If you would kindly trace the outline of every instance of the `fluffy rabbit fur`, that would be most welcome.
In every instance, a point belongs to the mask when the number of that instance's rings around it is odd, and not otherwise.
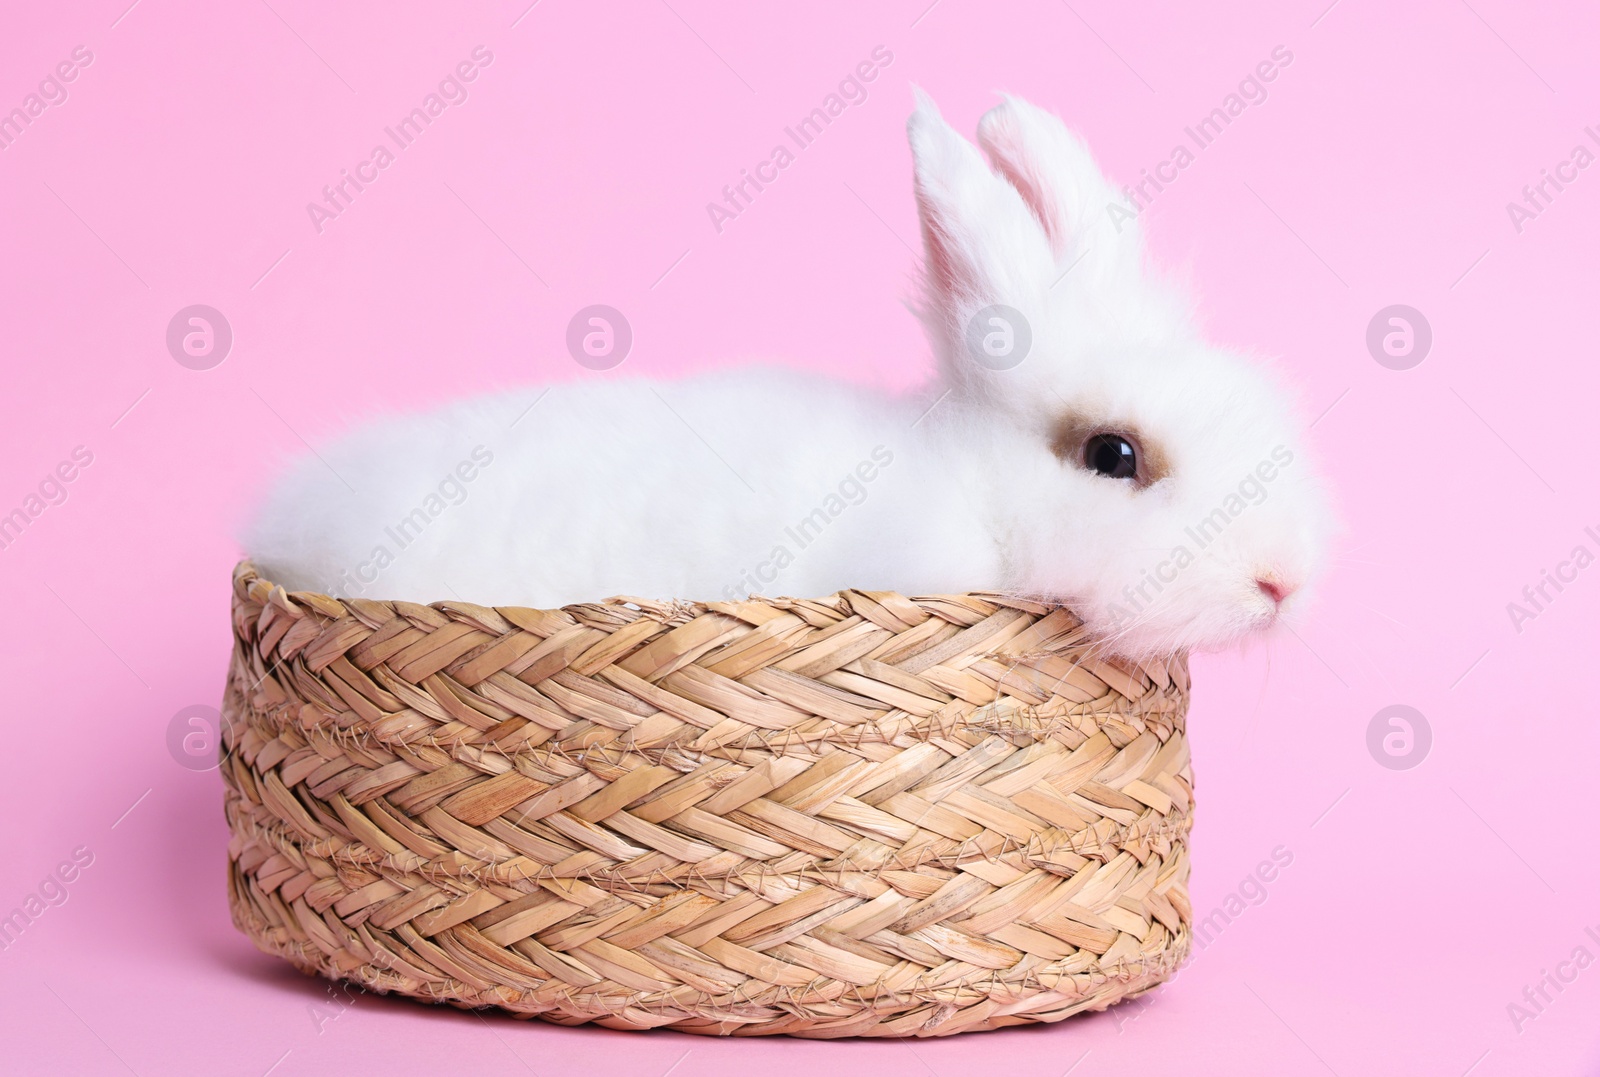
[[[547,607],[621,594],[658,598],[739,599],[751,593],[820,596],[849,586],[923,594],[985,589],[1068,600],[1112,650],[1130,656],[1228,645],[1269,627],[1298,602],[1323,553],[1324,503],[1287,396],[1257,367],[1198,338],[1183,300],[1145,274],[1136,222],[1113,229],[1105,209],[1120,198],[1080,141],[1053,116],[1011,97],[982,117],[976,149],[922,95],[908,125],[926,260],[922,311],[939,362],[936,380],[903,398],[792,371],[757,366],[668,382],[596,379],[466,401],[426,415],[388,418],[359,429],[296,465],[273,489],[244,542],[266,575],[290,588],[387,599],[451,599]],[[1007,370],[979,360],[967,337],[975,315],[996,303],[1022,313],[1033,339],[1024,360]],[[1101,434],[1138,456],[1132,477],[1109,477],[1085,443]]]

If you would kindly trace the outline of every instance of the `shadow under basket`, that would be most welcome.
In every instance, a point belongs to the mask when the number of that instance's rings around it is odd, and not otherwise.
[[[224,705],[223,754],[233,922],[261,948],[309,972],[376,991],[560,1022],[728,1035],[931,1036],[1060,1019],[1141,993],[1169,976],[1191,947],[1187,844],[1192,818],[1185,656],[1138,664],[1099,656],[1071,611],[992,593],[922,597],[848,590],[827,598],[697,603],[612,599],[555,610],[349,599],[282,590],[245,561],[233,572],[234,647]]]

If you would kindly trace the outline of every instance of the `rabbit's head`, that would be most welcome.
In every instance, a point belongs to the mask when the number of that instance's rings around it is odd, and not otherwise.
[[[924,318],[934,342],[947,395],[938,424],[981,452],[1008,587],[1069,601],[1111,650],[1132,656],[1227,646],[1272,626],[1299,604],[1321,560],[1328,511],[1289,400],[1262,368],[1200,339],[1184,300],[1145,273],[1137,221],[1080,141],[1055,117],[1012,97],[983,116],[977,138],[989,162],[921,96],[908,125],[915,166],[915,190],[926,249]]]

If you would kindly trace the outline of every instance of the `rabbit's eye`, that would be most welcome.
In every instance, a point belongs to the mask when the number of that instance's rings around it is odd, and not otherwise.
[[[1139,473],[1137,453],[1133,444],[1127,437],[1113,433],[1101,433],[1091,437],[1085,442],[1083,461],[1086,468],[1100,475],[1116,479],[1135,479]]]

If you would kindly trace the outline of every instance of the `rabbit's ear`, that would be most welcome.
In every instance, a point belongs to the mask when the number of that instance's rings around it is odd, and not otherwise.
[[[968,320],[987,305],[1002,304],[1028,311],[1036,308],[1052,281],[1055,260],[1045,233],[1016,187],[992,171],[976,148],[944,121],[932,100],[917,89],[917,106],[907,125],[914,164],[914,187],[926,253],[928,308],[922,313],[943,343],[947,362],[960,367],[956,358]]]
[[[1009,96],[980,119],[978,140],[996,169],[1018,192],[1047,235],[1055,257],[1064,262],[1089,257],[1097,270],[1119,269],[1137,276],[1141,251],[1136,222],[1121,220],[1112,228],[1109,207],[1124,205],[1125,199],[1099,169],[1087,147],[1057,117],[1021,99]]]

